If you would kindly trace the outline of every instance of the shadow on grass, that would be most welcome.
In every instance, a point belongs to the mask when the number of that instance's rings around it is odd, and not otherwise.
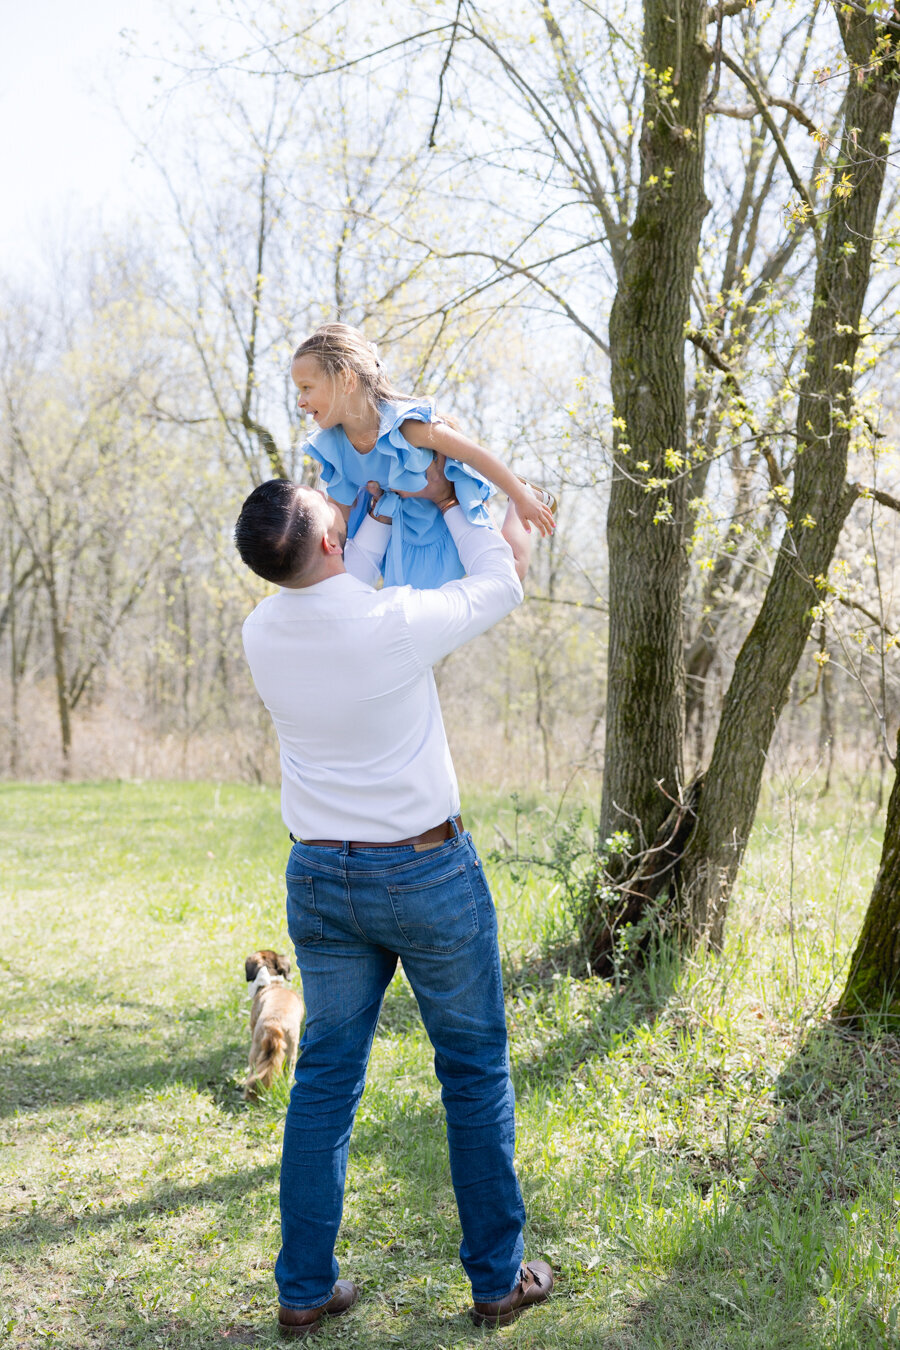
[[[143,1350],[152,1346],[154,1350],[227,1350],[231,1346],[272,1346],[285,1344],[278,1336],[277,1330],[266,1331],[245,1323],[214,1325],[201,1325],[198,1319],[150,1316],[141,1318],[132,1325],[124,1325],[93,1331],[88,1345],[97,1350]]]
[[[218,1005],[171,1007],[147,999],[98,997],[91,983],[67,978],[41,985],[44,1031],[39,1037],[16,1041],[13,1016],[5,1018],[10,1040],[5,1050],[5,1085],[0,1107],[0,1117],[100,1101],[115,1101],[137,1093],[161,1091],[177,1083],[208,1091],[221,1109],[231,1112],[243,1109],[234,1078],[244,1067],[250,1032],[236,1020],[230,1000]]]
[[[6,1224],[0,1236],[0,1251],[12,1251],[17,1245],[39,1243],[44,1246],[71,1241],[75,1235],[82,1237],[99,1234],[124,1221],[140,1232],[141,1222],[162,1215],[176,1215],[206,1203],[226,1204],[236,1198],[245,1196],[265,1185],[270,1187],[277,1182],[279,1163],[273,1162],[245,1169],[235,1170],[193,1185],[160,1185],[147,1197],[88,1211],[50,1217],[38,1211]]]
[[[582,1065],[598,1062],[628,1043],[639,1029],[653,1023],[664,1011],[674,991],[680,971],[679,955],[674,949],[660,948],[640,967],[617,982],[580,974],[577,962],[508,964],[504,977],[514,1054],[513,1075],[517,1093],[524,1099],[532,1092],[558,1086]],[[566,985],[566,976],[574,973],[584,1002],[580,1015],[572,1015],[567,1001],[572,989]]]
[[[234,1077],[243,1069],[247,1047],[246,1031],[237,1029],[230,1006],[176,1009],[134,999],[103,1003],[104,1024],[91,1026],[92,1009],[83,1002],[86,992],[66,980],[43,987],[47,1007],[71,1010],[67,1036],[50,1027],[45,1037],[14,1047],[8,1055],[5,1092],[0,1103],[0,1117],[106,1101],[122,1101],[135,1094],[153,1094],[181,1084],[208,1093],[221,1110],[232,1115],[246,1110]],[[559,971],[526,963],[507,969],[505,980],[515,1055],[513,1074],[517,1092],[522,1097],[562,1081],[581,1064],[605,1056],[629,1034],[629,1029],[652,1020],[665,1004],[678,973],[673,961],[660,961],[640,973],[616,992],[603,980],[588,981],[590,1014],[580,1020],[558,1015]],[[406,1036],[422,1026],[415,998],[405,978],[391,983],[379,1023],[379,1036]],[[153,1040],[144,1040],[147,1022],[153,1024]],[[110,1012],[123,1020],[109,1024]]]
[[[603,1058],[623,1044],[636,1029],[651,1023],[663,1012],[675,988],[681,968],[676,949],[660,947],[639,970],[623,975],[621,982],[581,976],[577,954],[564,951],[555,962],[546,958],[504,962],[503,980],[513,1057],[513,1077],[517,1094],[525,1099],[531,1091],[564,1081],[580,1065]],[[424,1031],[414,994],[405,976],[389,985],[379,1021],[378,1035],[398,1036]],[[567,994],[566,977],[575,974],[586,1008],[578,1018],[568,1015],[570,1009],[559,1006]]]
[[[0,1105],[0,1117],[99,1101],[111,1101],[180,1084],[208,1091],[221,1109],[232,1113],[244,1109],[234,1079],[243,1070],[249,1041],[244,1012],[237,1019],[230,999],[215,1005],[164,1006],[151,998],[113,996],[97,990],[95,980],[72,975],[43,983],[38,990],[46,1034],[16,1044],[12,1017],[6,1022],[14,1038],[8,1050],[5,1090]],[[514,1041],[521,1045],[513,1071],[519,1093],[561,1079],[583,1062],[606,1054],[632,1027],[653,1019],[665,1005],[678,975],[677,961],[669,952],[661,952],[619,989],[600,979],[585,982],[596,994],[588,1020],[558,1016],[559,979],[572,965],[571,954],[563,954],[555,964],[546,958],[505,963],[504,980]],[[422,1025],[415,998],[405,978],[389,986],[379,1025],[379,1035],[405,1036]],[[529,1035],[528,1019],[542,1030],[538,1037]]]
[[[897,1121],[900,1116],[900,1040],[893,1035],[854,1039],[830,1023],[814,1030],[781,1072],[775,1089],[781,1110],[764,1138],[709,1158],[711,1175],[734,1181],[732,1199],[687,1227],[668,1274],[634,1303],[609,1347],[671,1346],[694,1350],[781,1350],[821,1350],[822,1344],[852,1350],[880,1350],[900,1343],[898,1304],[889,1305],[890,1272],[900,1261],[895,1192],[898,1163]]]
[[[117,1041],[107,1039],[91,1050],[82,1043],[72,1048],[62,1045],[33,1054],[21,1053],[6,1060],[7,1083],[0,1107],[0,1117],[128,1097],[136,1092],[162,1090],[176,1084],[208,1090],[219,1108],[231,1113],[244,1109],[232,1076],[244,1062],[247,1046],[231,1037],[218,1047],[205,1047],[200,1051],[186,1039],[167,1048],[164,1054],[144,1052],[128,1038]]]

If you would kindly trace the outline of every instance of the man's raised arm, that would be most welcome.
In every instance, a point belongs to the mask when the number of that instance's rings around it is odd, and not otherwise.
[[[494,526],[471,525],[457,501],[452,486],[443,475],[443,457],[437,457],[433,469],[429,468],[427,488],[417,495],[433,501],[442,512],[467,575],[433,590],[409,590],[403,604],[414,644],[424,664],[433,665],[465,642],[482,633],[514,609],[523,600],[523,590],[515,569],[512,550]]]
[[[380,574],[383,561],[391,533],[391,524],[389,520],[381,520],[370,513],[364,518],[354,536],[346,541],[343,554],[345,568],[353,577],[370,585],[374,585]]]

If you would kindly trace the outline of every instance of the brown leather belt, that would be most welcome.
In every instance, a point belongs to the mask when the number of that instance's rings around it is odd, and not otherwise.
[[[454,837],[453,825],[455,825],[460,833],[465,832],[461,816],[456,816],[453,821],[448,820],[417,835],[402,839],[389,841],[371,842],[350,841],[323,839],[296,839],[291,835],[294,842],[316,847],[342,847],[346,841],[351,848],[389,848],[407,846],[427,846],[439,843]]]

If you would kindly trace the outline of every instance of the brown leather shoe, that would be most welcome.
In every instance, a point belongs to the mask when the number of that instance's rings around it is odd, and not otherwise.
[[[525,1264],[521,1267],[519,1281],[513,1290],[501,1300],[487,1303],[475,1302],[470,1312],[473,1322],[478,1326],[498,1327],[513,1322],[524,1309],[548,1299],[554,1284],[554,1277],[551,1268],[546,1262],[538,1260]]]
[[[322,1316],[337,1316],[349,1310],[358,1301],[358,1288],[353,1282],[339,1279],[334,1285],[331,1299],[323,1305],[306,1309],[294,1309],[280,1305],[278,1315],[279,1329],[282,1336],[288,1338],[297,1338],[312,1334],[320,1324]]]

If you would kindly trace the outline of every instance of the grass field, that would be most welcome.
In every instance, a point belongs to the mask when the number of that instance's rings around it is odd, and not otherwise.
[[[519,1120],[518,1164],[530,1217],[526,1251],[547,1257],[559,1272],[558,1295],[505,1330],[486,1334],[469,1325],[439,1096],[409,987],[398,977],[389,991],[353,1141],[339,1262],[363,1290],[358,1308],[320,1333],[319,1345],[451,1350],[493,1337],[497,1347],[816,1348],[900,1345],[899,1041],[874,1027],[858,1042],[839,1035],[827,1022],[878,861],[880,820],[863,793],[821,800],[772,795],[751,844],[724,955],[680,968],[660,960],[634,981],[583,980],[546,960],[550,935],[565,926],[558,893],[541,872],[517,878],[497,863],[490,869],[500,917]],[[285,1089],[248,1108],[238,1093],[248,1038],[243,956],[261,945],[289,951],[282,906],[285,841],[274,792],[230,785],[115,784],[0,787],[0,1012],[2,1016],[0,1345],[72,1350],[277,1344],[272,1266],[278,1245],[277,1180]],[[477,841],[486,851],[516,829],[511,805],[470,794],[465,807]],[[522,803],[535,850],[552,824],[552,809],[537,798]]]

